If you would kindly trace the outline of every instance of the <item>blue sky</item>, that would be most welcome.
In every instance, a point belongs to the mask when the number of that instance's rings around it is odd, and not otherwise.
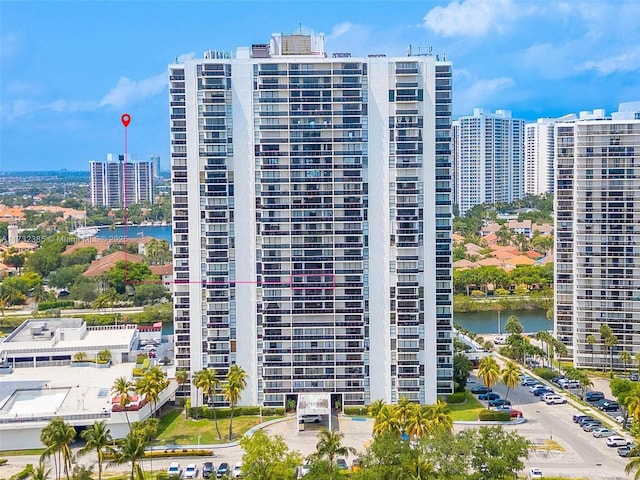
[[[542,0],[348,1],[116,1],[0,1],[0,171],[60,169],[88,170],[88,162],[123,150],[123,129],[119,117],[126,112],[133,116],[129,132],[129,152],[142,160],[155,153],[161,154],[163,169],[168,169],[168,122],[167,65],[182,54],[201,56],[204,49],[235,51],[236,47],[267,42],[272,32],[292,32],[302,27],[325,33],[328,53],[350,51],[354,56],[375,53],[405,55],[409,44],[446,56],[454,65],[454,117],[471,114],[474,107],[512,110],[514,117],[532,120],[599,108],[615,111],[619,102],[640,100],[640,2],[633,0],[546,1]]]

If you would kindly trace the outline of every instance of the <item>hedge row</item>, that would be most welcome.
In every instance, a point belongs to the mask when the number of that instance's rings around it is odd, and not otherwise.
[[[9,476],[9,480],[24,480],[31,476],[31,475],[33,471],[33,465],[31,464],[27,464],[24,468],[24,469],[10,477]]]
[[[457,392],[453,394],[448,395],[446,401],[447,403],[452,404],[457,404],[464,403],[466,400],[466,392],[462,391],[464,392]]]
[[[544,367],[537,367],[539,368],[535,368],[534,373],[538,376],[548,381],[549,381],[558,376],[558,373],[548,368]]]
[[[0,458],[0,466],[6,464],[8,461],[8,459],[4,458]]]
[[[486,409],[479,412],[479,421],[511,421],[510,412],[495,411],[491,411]]]
[[[284,408],[280,407],[276,408],[267,408],[263,407],[261,410],[258,406],[235,407],[234,416],[256,416],[262,414],[262,416],[284,416],[285,414]],[[205,406],[203,407],[191,407],[188,411],[191,418],[202,418],[213,419],[213,410]],[[221,419],[231,417],[231,408],[215,408],[216,418]]]
[[[348,416],[364,416],[368,415],[368,408],[365,406],[345,406],[343,409],[343,413]]]
[[[40,302],[38,305],[38,310],[40,311],[52,309],[57,308],[61,309],[63,308],[74,307],[75,305],[73,300],[57,300],[55,301],[50,301]]]
[[[144,455],[145,458],[153,458],[176,457],[208,456],[213,456],[214,452],[212,450],[202,449],[193,449],[178,448],[174,449],[156,450],[150,451],[146,451]],[[115,459],[115,453],[106,453],[104,457],[107,460],[111,460]]]

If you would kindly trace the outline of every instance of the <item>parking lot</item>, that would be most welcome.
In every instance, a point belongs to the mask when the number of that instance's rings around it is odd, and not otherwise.
[[[580,412],[571,400],[564,404],[547,404],[529,391],[529,387],[520,385],[510,391],[508,397],[514,408],[523,412],[526,422],[521,424],[505,427],[528,438],[535,446],[530,457],[526,463],[527,471],[531,467],[539,467],[545,476],[558,475],[594,479],[620,480],[629,478],[623,471],[628,460],[619,456],[616,448],[606,446],[606,438],[594,438],[592,433],[583,431],[573,420],[573,415]],[[620,412],[611,411],[609,417],[598,411],[593,416],[601,416],[603,425],[608,426],[630,439],[631,438],[613,418]],[[492,389],[504,399],[507,388],[501,383]],[[567,391],[553,384],[552,389],[561,397],[567,398]],[[603,389],[606,397],[611,398],[609,389]],[[478,379],[472,377],[472,381],[478,382]]]

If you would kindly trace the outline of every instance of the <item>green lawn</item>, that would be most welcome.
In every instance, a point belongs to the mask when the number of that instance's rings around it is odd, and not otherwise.
[[[485,408],[469,391],[465,392],[466,400],[464,403],[454,404],[447,404],[450,410],[450,414],[454,421],[474,421],[478,419],[479,412]]]
[[[201,445],[227,443],[228,441],[229,419],[218,419],[218,426],[223,439],[219,440],[218,438],[214,421],[209,419],[186,419],[180,410],[174,410],[163,416],[160,420],[159,432],[155,444],[158,445],[197,445],[199,436]],[[261,420],[259,416],[242,416],[233,418],[233,427],[234,439],[239,438],[252,427],[258,425]]]

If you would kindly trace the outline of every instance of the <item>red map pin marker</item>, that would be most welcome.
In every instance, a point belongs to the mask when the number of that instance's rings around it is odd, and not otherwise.
[[[128,114],[123,114],[121,117],[121,121],[125,128],[129,126],[131,120],[131,116]]]

